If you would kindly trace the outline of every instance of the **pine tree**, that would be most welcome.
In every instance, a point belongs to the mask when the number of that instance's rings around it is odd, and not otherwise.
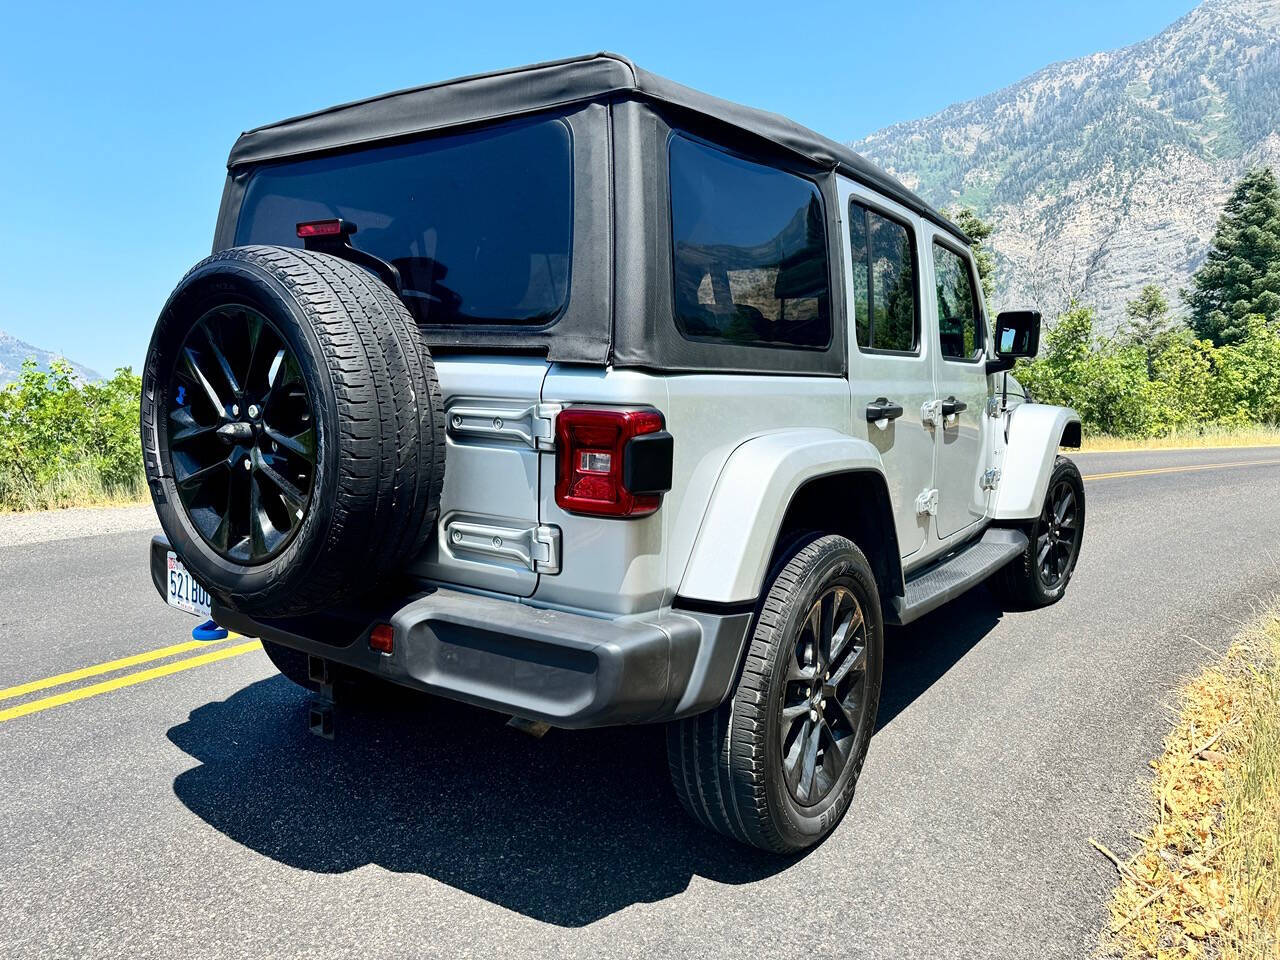
[[[1158,284],[1146,284],[1137,298],[1127,303],[1125,309],[1127,317],[1118,330],[1119,337],[1122,342],[1138,346],[1147,354],[1149,376],[1154,371],[1154,361],[1169,333],[1175,329],[1175,321],[1170,315],[1169,304]]]
[[[989,300],[994,292],[995,266],[994,257],[984,243],[991,235],[994,229],[991,224],[983,220],[970,208],[962,208],[945,214],[971,239],[971,246],[979,274],[979,278],[985,298]]]
[[[1207,259],[1192,278],[1193,289],[1182,293],[1191,311],[1191,324],[1200,337],[1210,339],[1217,345],[1239,341],[1247,334],[1249,316],[1258,315],[1273,323],[1280,319],[1280,186],[1271,170],[1264,167],[1251,170],[1237,185],[1220,218]]]

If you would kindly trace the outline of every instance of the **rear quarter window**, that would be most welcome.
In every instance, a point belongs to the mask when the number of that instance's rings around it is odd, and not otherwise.
[[[675,321],[682,335],[689,339],[745,345],[825,349],[831,341],[831,305],[827,240],[821,196],[815,184],[793,173],[747,160],[682,136],[671,138],[669,154]]]
[[[253,174],[247,187],[237,226],[236,243],[302,246],[295,229],[298,222],[339,217],[357,224],[352,245],[395,265],[401,273],[405,301],[421,324],[494,324],[543,325],[556,319],[568,298],[573,212],[572,145],[568,126],[560,119],[548,119],[265,166]]]

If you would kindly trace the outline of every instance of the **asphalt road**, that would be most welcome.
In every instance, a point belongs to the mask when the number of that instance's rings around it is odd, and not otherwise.
[[[0,722],[0,957],[172,957],[394,956],[607,958],[628,956],[1086,957],[1094,948],[1114,870],[1088,843],[1091,836],[1120,851],[1142,819],[1142,785],[1177,684],[1280,588],[1280,449],[1079,455],[1085,475],[1127,473],[1087,481],[1088,516],[1082,560],[1065,600],[1048,610],[1005,615],[982,589],[891,636],[880,724],[850,813],[829,841],[801,858],[772,859],[706,833],[685,819],[668,788],[662,737],[657,728],[551,733],[538,741],[503,726],[503,718],[461,706],[410,697],[345,714],[334,743],[305,732],[305,694],[277,675],[257,648]],[[1,517],[0,689],[183,642],[195,621],[162,605],[148,580],[146,512],[122,524],[94,522],[6,539]],[[187,662],[199,649],[0,699],[1,710]],[[1250,465],[1128,473],[1245,461]]]

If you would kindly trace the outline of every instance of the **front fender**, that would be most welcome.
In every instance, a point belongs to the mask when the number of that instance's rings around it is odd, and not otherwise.
[[[867,469],[883,475],[883,465],[878,450],[868,442],[825,428],[787,430],[754,438],[737,447],[729,457],[717,481],[678,591],[682,598],[729,604],[753,601],[758,597],[779,529],[795,492],[807,481],[826,475]]]
[[[1040,513],[1046,493],[1048,482],[1064,433],[1070,424],[1080,425],[1079,415],[1071,408],[1032,403],[1021,403],[1008,415],[1007,442],[1001,463],[1001,474],[992,516],[994,520],[1016,520],[1033,519]]]

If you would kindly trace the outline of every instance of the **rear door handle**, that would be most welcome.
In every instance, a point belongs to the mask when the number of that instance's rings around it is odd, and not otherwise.
[[[883,396],[867,404],[865,413],[867,422],[874,422],[884,419],[893,420],[902,416],[904,411],[901,405],[890,401]]]
[[[950,416],[955,415],[967,409],[967,403],[957,400],[955,396],[951,396],[942,401],[941,409],[944,416]]]

